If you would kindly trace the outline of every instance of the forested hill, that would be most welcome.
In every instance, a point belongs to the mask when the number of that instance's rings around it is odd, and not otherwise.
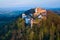
[[[52,11],[47,11],[47,17],[50,21],[55,23],[56,24],[60,24],[60,22],[59,19],[60,21],[60,16],[56,14]]]
[[[60,33],[60,16],[56,14],[52,11],[47,10],[47,20],[45,21],[42,20],[40,23],[40,26],[38,26],[38,24],[33,26],[33,28],[31,29],[29,28],[25,29],[24,20],[20,18],[18,18],[17,23],[19,29],[20,27],[19,31],[20,29],[23,34],[21,34],[25,36],[21,36],[23,37],[23,40],[60,40],[60,35],[59,37]],[[18,33],[19,33],[19,32],[18,31]],[[24,35],[24,34],[25,34],[26,35]]]
[[[47,10],[47,19],[44,21],[43,19],[40,23],[40,26],[38,26],[38,24],[33,26],[32,30],[30,27],[25,27],[24,21],[19,15],[16,20],[10,23],[6,24],[2,26],[1,25],[0,32],[0,40],[60,40],[60,35],[59,37],[60,33],[60,16],[51,11]]]

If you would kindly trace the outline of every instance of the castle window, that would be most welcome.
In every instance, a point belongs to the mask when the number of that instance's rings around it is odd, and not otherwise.
[[[42,15],[39,15],[38,18],[42,18]]]

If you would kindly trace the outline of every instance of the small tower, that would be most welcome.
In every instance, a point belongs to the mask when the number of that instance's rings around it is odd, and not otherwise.
[[[23,18],[27,17],[26,16],[23,12],[22,17]]]

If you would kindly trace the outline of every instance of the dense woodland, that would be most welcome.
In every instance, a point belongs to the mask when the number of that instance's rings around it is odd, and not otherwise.
[[[14,21],[10,23],[6,24],[0,25],[0,40],[60,40],[60,16],[56,14],[51,11],[47,11],[47,20],[44,21],[43,19],[40,23],[41,24],[34,24],[34,25],[32,29],[29,27],[25,27],[24,20],[23,19],[19,17]]]

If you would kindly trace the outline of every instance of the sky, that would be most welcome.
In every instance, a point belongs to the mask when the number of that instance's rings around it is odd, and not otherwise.
[[[17,7],[28,7],[33,8],[37,7],[48,8],[60,8],[60,0],[0,0],[0,8],[4,8]]]

